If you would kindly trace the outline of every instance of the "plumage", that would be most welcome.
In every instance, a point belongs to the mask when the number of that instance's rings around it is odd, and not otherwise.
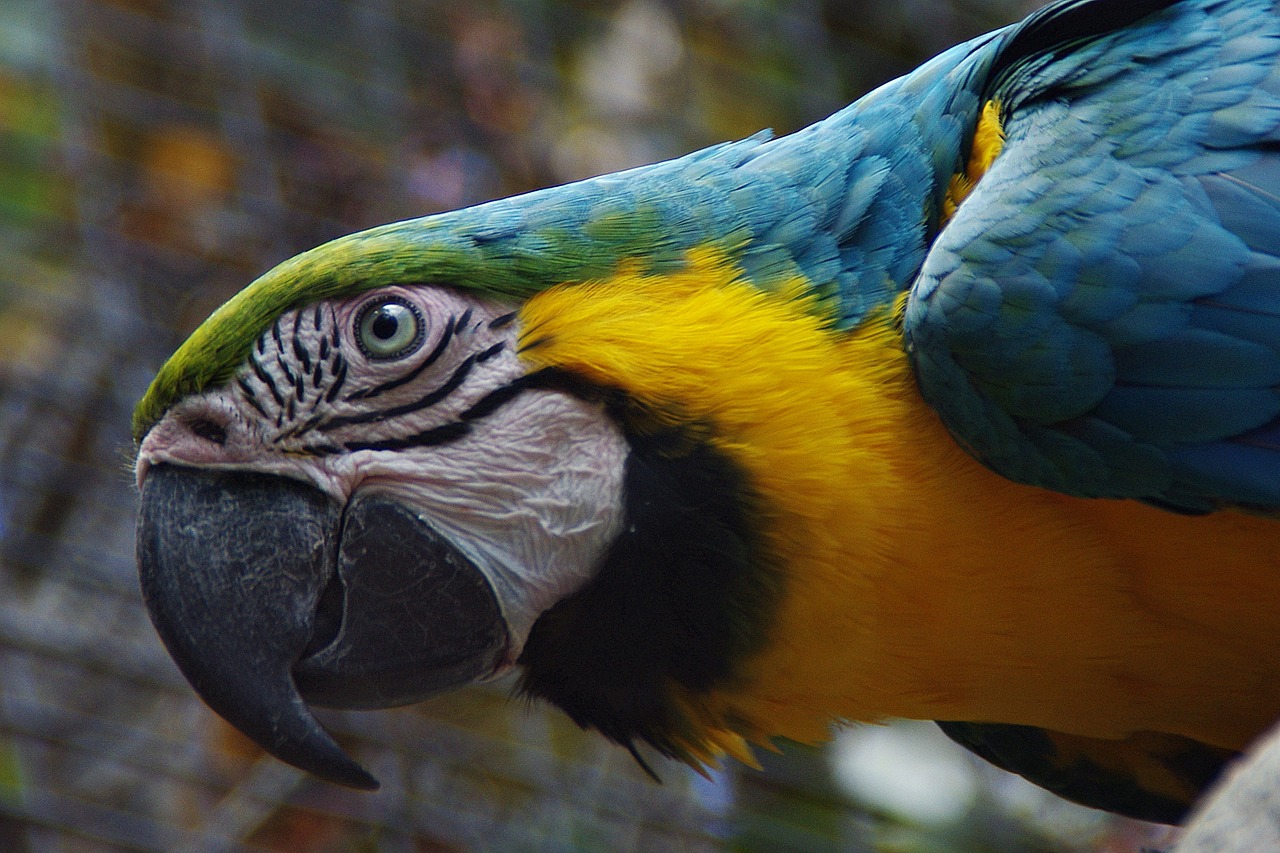
[[[1270,3],[1178,3],[1140,23],[1078,46],[1067,55],[1013,69],[991,95],[1005,111],[1006,148],[934,244],[913,286],[905,322],[923,394],[978,457],[1009,477],[1079,495],[1140,498],[1197,511],[1230,504],[1276,505],[1280,485],[1263,488],[1254,476],[1232,487],[1224,472],[1203,472],[1204,450],[1270,424],[1280,411],[1275,388],[1279,318],[1257,303],[1233,315],[1225,310],[1234,289],[1271,272],[1280,248],[1280,199],[1249,180],[1275,185],[1280,119],[1275,51],[1280,23]],[[1104,464],[1082,477],[1079,461],[1087,452],[1101,455]],[[1105,445],[1090,438],[1094,420],[1112,429]],[[1149,470],[1154,455],[1162,470]]]
[[[779,140],[763,134],[646,167],[350,235],[281,263],[216,311],[163,366],[134,415],[143,503],[139,550],[153,619],[202,696],[245,729],[262,732],[262,715],[285,721],[269,749],[338,782],[369,784],[310,716],[305,699],[366,707],[411,699],[520,666],[523,688],[633,750],[639,741],[695,764],[780,736],[819,741],[835,719],[933,718],[978,754],[1076,800],[1151,819],[1175,821],[1224,764],[1279,715],[1280,561],[1280,175],[1280,13],[1274,0],[1062,0],[1012,26],[958,46],[819,123]],[[226,550],[242,480],[209,486],[208,468],[277,476],[302,529],[318,528],[314,550],[262,557],[292,567],[262,602],[238,580],[246,557]],[[412,589],[466,589],[445,653],[369,604],[374,588],[425,625],[454,599],[418,600]],[[244,656],[265,683],[260,692],[218,682],[225,656]],[[270,613],[287,605],[315,624],[273,636]],[[259,626],[216,653],[232,612]],[[200,580],[183,580],[192,553]],[[321,493],[299,498],[297,480]]]

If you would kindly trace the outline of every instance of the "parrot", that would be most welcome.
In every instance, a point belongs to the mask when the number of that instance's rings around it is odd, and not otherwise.
[[[1221,771],[1280,717],[1280,3],[1275,0],[1057,0],[1018,22],[952,48],[817,123],[780,138],[767,131],[662,162],[348,234],[279,263],[210,314],[161,367],[134,411],[140,590],[159,637],[199,697],[272,755],[329,781],[366,789],[378,783],[331,738],[313,708],[388,709],[512,673],[517,694],[549,703],[645,762],[641,750],[704,768],[786,740],[817,744],[843,723],[927,719],[980,756],[1070,800],[1146,820],[1177,824]]]

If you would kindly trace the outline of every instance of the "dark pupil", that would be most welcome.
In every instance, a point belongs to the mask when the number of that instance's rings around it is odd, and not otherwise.
[[[388,340],[394,337],[398,330],[399,322],[395,316],[384,308],[379,310],[372,323],[370,329],[373,335],[381,340]]]

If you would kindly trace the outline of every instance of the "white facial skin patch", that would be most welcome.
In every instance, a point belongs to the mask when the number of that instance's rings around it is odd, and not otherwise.
[[[139,484],[150,466],[159,463],[271,473],[311,483],[343,505],[358,491],[373,490],[397,499],[446,538],[486,575],[500,602],[510,636],[507,667],[514,663],[537,616],[587,583],[622,524],[622,483],[628,447],[617,425],[596,405],[558,391],[517,387],[526,369],[516,353],[517,326],[508,307],[442,288],[397,286],[303,308],[284,315],[260,337],[237,377],[222,387],[184,399],[172,407],[144,439],[136,462]]]

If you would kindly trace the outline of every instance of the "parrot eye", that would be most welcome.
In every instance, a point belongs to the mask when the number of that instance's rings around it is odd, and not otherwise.
[[[355,321],[355,337],[364,354],[375,361],[401,358],[417,350],[425,340],[425,325],[417,308],[400,298],[388,297],[371,301],[360,309]]]

